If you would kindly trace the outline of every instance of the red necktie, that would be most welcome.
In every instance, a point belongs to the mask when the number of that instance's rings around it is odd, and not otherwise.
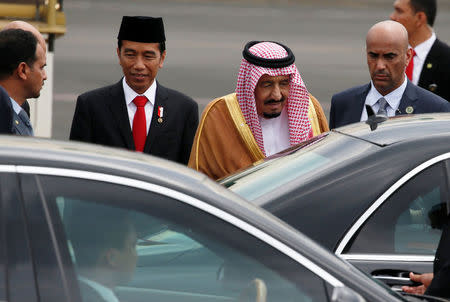
[[[416,54],[415,50],[413,48],[412,51],[412,57],[406,69],[406,74],[410,81],[412,81],[414,65],[414,58]]]
[[[132,129],[135,146],[135,151],[143,152],[146,139],[147,135],[146,128],[146,118],[145,111],[144,107],[148,100],[145,96],[137,96],[133,101],[137,108],[136,112],[133,119],[133,125]]]

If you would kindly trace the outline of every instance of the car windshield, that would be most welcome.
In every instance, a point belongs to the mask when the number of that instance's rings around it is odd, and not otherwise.
[[[284,186],[294,180],[304,182],[311,180],[314,175],[318,175],[322,171],[355,159],[361,155],[366,154],[380,147],[356,138],[332,132],[330,132],[313,140],[312,143],[304,144],[290,152],[283,152],[284,156],[276,156],[253,166],[239,173],[224,179],[219,182],[248,200],[253,201],[266,194]]]

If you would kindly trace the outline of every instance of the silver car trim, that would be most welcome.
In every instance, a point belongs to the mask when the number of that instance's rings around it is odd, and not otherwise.
[[[16,172],[16,167],[12,165],[4,165],[0,166],[0,172],[14,172],[12,173]]]
[[[237,227],[263,241],[296,261],[335,287],[340,287],[345,286],[340,281],[323,269],[305,257],[283,243],[244,221],[210,205],[202,201],[171,189],[142,181],[128,178],[100,173],[91,172],[76,170],[56,168],[49,168],[33,166],[17,166],[17,172],[25,174],[34,174],[58,176],[78,178],[93,180],[123,185],[157,193],[179,200],[215,216]]]
[[[435,257],[431,255],[427,256],[421,255],[410,255],[388,254],[341,254],[340,257],[346,260],[359,260],[380,261],[384,261],[407,262],[433,262]]]
[[[410,278],[404,277],[384,276],[386,275],[374,275],[373,278],[380,280],[398,281],[410,281]]]
[[[335,252],[335,254],[339,255],[343,253],[343,251],[351,239],[358,230],[365,222],[385,201],[392,194],[401,186],[417,174],[432,165],[436,163],[450,158],[450,153],[446,153],[439,156],[433,158],[421,164],[407,173],[402,177],[395,183],[376,200],[369,208],[356,222],[345,235],[339,244]]]

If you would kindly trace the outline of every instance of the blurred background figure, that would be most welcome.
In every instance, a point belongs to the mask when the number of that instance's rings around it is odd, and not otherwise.
[[[437,38],[433,28],[435,21],[437,10],[437,0],[396,0],[394,3],[394,11],[390,16],[391,20],[397,21],[404,25],[408,32],[409,44],[413,49],[413,57],[406,70],[407,77],[415,84],[437,94],[448,101],[450,101],[450,47],[442,41]]]

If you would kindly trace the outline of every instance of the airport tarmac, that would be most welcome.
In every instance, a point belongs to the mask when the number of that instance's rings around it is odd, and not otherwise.
[[[67,34],[55,41],[53,125],[52,137],[58,139],[68,139],[77,96],[83,92],[119,81],[122,75],[116,53],[118,29],[123,15],[163,16],[165,25],[167,42],[167,55],[165,63],[157,78],[161,84],[180,91],[192,97],[199,103],[200,112],[210,100],[234,91],[243,48],[246,42],[252,40],[269,40],[280,41],[292,49],[296,57],[296,64],[308,89],[321,103],[328,117],[331,95],[353,86],[366,83],[370,80],[365,59],[365,36],[369,28],[376,22],[387,19],[392,10],[392,0],[366,0],[362,1],[332,0],[257,0],[229,1],[199,0],[195,1],[181,0],[152,1],[148,0],[64,0],[64,10],[67,21]],[[450,5],[440,0],[435,30],[439,38],[450,44]]]

